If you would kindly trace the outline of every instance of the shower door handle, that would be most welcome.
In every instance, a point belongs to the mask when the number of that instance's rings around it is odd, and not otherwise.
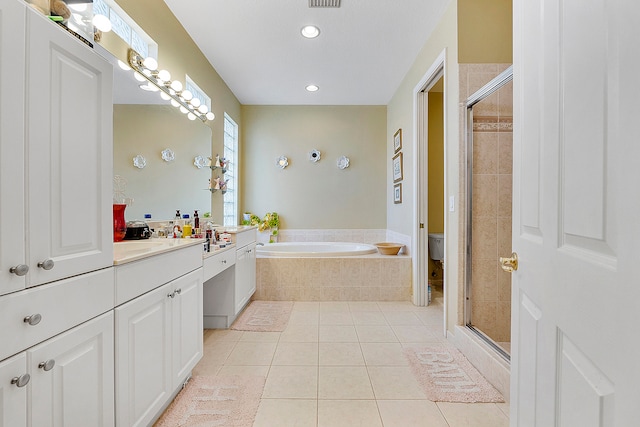
[[[501,268],[505,271],[511,273],[514,271],[518,270],[518,257],[517,253],[513,252],[509,258],[505,257],[500,257],[499,262],[500,260]]]

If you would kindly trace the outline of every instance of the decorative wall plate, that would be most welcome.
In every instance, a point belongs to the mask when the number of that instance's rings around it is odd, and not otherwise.
[[[285,156],[281,156],[276,159],[276,166],[282,169],[286,168],[288,165],[288,158]]]
[[[341,156],[337,161],[337,165],[339,169],[343,170],[349,167],[350,162],[349,158],[345,156]]]
[[[209,161],[208,159],[202,156],[196,156],[194,159],[194,165],[199,169],[203,168],[204,167],[208,167]]]
[[[146,159],[141,155],[135,155],[137,156],[133,157],[133,162],[134,166],[140,169],[143,169],[146,165]]]
[[[318,162],[321,158],[321,153],[319,150],[315,150],[315,149],[308,153],[309,160],[312,162]]]
[[[171,161],[175,160],[175,155],[174,151],[168,148],[161,152],[162,156],[162,159],[167,162],[171,162]]]

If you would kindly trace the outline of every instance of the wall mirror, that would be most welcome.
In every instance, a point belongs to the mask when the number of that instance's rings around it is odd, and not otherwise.
[[[190,120],[176,108],[160,98],[158,92],[148,92],[138,88],[142,83],[134,79],[132,71],[124,71],[118,66],[116,58],[100,45],[96,45],[97,52],[114,64],[114,119],[113,124],[114,160],[114,176],[123,177],[124,188],[119,189],[134,202],[127,207],[125,214],[127,220],[144,219],[144,214],[152,214],[152,220],[165,220],[173,218],[177,209],[191,215],[196,208],[200,214],[211,211],[212,195],[208,189],[212,171],[208,168],[199,168],[194,165],[195,156],[211,157],[212,129],[199,120]],[[144,168],[135,167],[133,159],[141,155],[146,161]],[[164,161],[163,154],[168,149],[174,153],[173,161]]]

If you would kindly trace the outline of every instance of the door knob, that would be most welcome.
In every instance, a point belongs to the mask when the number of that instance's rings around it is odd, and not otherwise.
[[[517,253],[513,252],[510,257],[500,257],[499,262],[500,260],[501,267],[503,270],[510,273],[517,270],[518,268],[518,257]]]

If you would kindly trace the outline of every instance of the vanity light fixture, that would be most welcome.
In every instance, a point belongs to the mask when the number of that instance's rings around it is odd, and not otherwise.
[[[97,14],[93,16],[92,22],[95,28],[96,28],[104,33],[109,32],[112,30],[112,25],[109,19],[109,18],[104,15],[100,14]]]
[[[305,89],[310,92],[315,92],[319,90],[319,87],[317,85],[311,84],[309,85],[307,85]]]
[[[301,33],[303,37],[311,39],[319,36],[320,32],[319,28],[313,25],[306,25],[301,29]]]
[[[183,85],[180,81],[176,80],[171,81],[171,76],[169,72],[165,70],[158,70],[158,62],[152,57],[144,58],[137,52],[133,49],[129,49],[128,54],[128,58],[129,64],[134,71],[134,77],[141,82],[148,81],[143,89],[148,90],[152,87],[160,91],[160,95],[163,99],[171,101],[171,105],[178,108],[192,120],[199,119],[204,122],[215,119],[214,113],[209,110],[207,105],[203,104],[188,90],[183,90]]]

